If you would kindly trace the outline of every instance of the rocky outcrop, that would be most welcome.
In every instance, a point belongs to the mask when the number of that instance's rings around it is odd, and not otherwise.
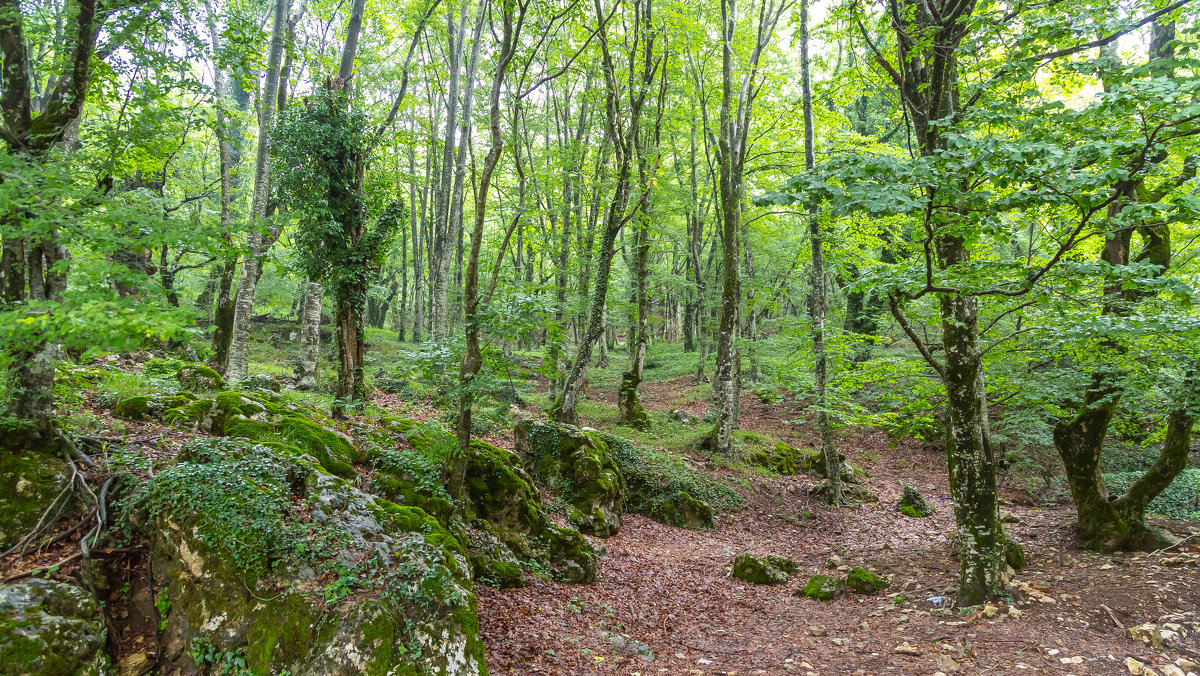
[[[623,507],[625,484],[621,471],[610,455],[606,443],[598,433],[571,426],[522,419],[514,428],[517,452],[526,459],[533,474],[566,499],[572,507],[568,515],[570,522],[582,532],[603,537],[614,535],[618,531]]]
[[[216,439],[194,442],[183,450],[180,461],[159,471],[137,500],[151,531],[151,564],[154,579],[166,584],[156,593],[157,607],[166,609],[163,617],[161,674],[191,674],[219,670],[232,654],[254,673],[292,673],[298,676],[407,673],[485,674],[466,549],[434,519],[418,508],[398,505],[362,491],[326,470],[300,447]]]
[[[196,399],[164,411],[163,417],[170,422],[189,426],[198,431],[255,441],[284,439],[287,444],[301,449],[315,457],[325,471],[346,478],[354,477],[353,464],[359,461],[360,457],[352,438],[312,411],[281,403],[278,396],[268,391],[262,390],[254,393],[230,391],[221,392],[212,398]]]
[[[109,672],[109,661],[106,651],[107,629],[100,604],[85,590],[71,585],[40,579],[31,579],[0,588],[0,676],[58,676],[68,674],[83,676],[99,676]]]
[[[28,450],[0,454],[0,549],[6,548],[17,542],[36,527],[42,515],[52,504],[65,486],[68,480],[66,464],[62,459],[49,455]]]
[[[597,555],[595,547],[575,529],[558,526],[549,519],[540,495],[516,454],[479,440],[472,440],[464,486],[465,510],[448,525],[468,547],[470,562],[477,578],[502,587],[523,585],[525,568],[547,570],[559,580],[588,585],[595,580]],[[440,469],[457,449],[457,439],[440,425],[397,418],[384,418],[380,422],[385,429],[402,438],[412,448],[410,453],[378,452],[371,458],[379,476],[376,481],[388,491],[395,492],[407,503],[442,499]]]

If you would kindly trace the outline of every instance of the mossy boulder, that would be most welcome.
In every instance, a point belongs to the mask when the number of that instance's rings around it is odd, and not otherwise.
[[[168,410],[188,405],[196,398],[189,391],[175,395],[137,395],[128,397],[119,401],[113,408],[113,414],[119,417],[135,420],[161,417]]]
[[[829,601],[841,597],[845,593],[847,586],[846,581],[840,578],[826,575],[813,575],[798,594],[821,601]]]
[[[907,516],[914,518],[925,518],[932,515],[933,511],[929,506],[926,501],[914,487],[908,484],[903,484],[903,491],[901,499],[898,505],[898,511]]]
[[[654,503],[648,513],[651,518],[662,523],[678,527],[693,529],[704,529],[713,527],[714,520],[712,507],[706,502],[695,498],[685,491],[680,491]]]
[[[748,553],[740,553],[733,560],[732,574],[737,578],[756,584],[774,585],[786,583],[791,573],[797,570],[797,564],[789,559],[779,556],[758,557]]]
[[[238,387],[247,390],[263,390],[278,393],[283,389],[281,383],[270,376],[263,374],[255,374],[242,379],[238,383]]]
[[[805,457],[804,451],[792,447],[782,442],[776,442],[769,447],[755,447],[750,453],[743,453],[746,461],[780,475],[795,475],[801,468],[801,464]]]
[[[206,366],[199,364],[187,364],[180,367],[176,372],[176,379],[183,389],[195,392],[220,390],[223,385],[223,379],[218,372]]]
[[[152,577],[164,584],[155,594],[166,611],[163,620],[161,671],[194,673],[192,647],[201,644],[242,657],[251,673],[342,674],[486,674],[465,547],[422,509],[395,504],[364,492],[315,463],[305,450],[284,444],[254,444],[234,439],[202,441],[181,453],[183,460],[160,470],[134,502],[150,519]]]
[[[5,549],[18,541],[35,527],[42,515],[64,488],[68,478],[66,463],[57,456],[27,450],[0,453],[0,549]]]
[[[517,423],[514,432],[518,454],[526,458],[532,473],[566,498],[573,508],[570,512],[571,522],[582,532],[603,537],[614,535],[618,531],[623,507],[625,484],[623,474],[609,453],[606,443],[599,434],[571,426],[526,420]]]
[[[598,555],[594,546],[577,529],[560,527],[548,519],[540,495],[523,469],[517,454],[474,439],[468,457],[468,469],[464,488],[475,517],[487,522],[499,538],[519,560],[536,562],[550,569],[556,578],[575,583],[590,584],[595,578]]]
[[[109,660],[106,650],[107,628],[100,604],[87,591],[71,585],[40,579],[31,579],[0,588],[0,676],[58,676],[66,674],[85,676],[100,676],[109,672]]]
[[[849,589],[861,594],[874,594],[888,587],[888,585],[886,581],[865,568],[855,567],[850,570],[847,576],[846,585]]]
[[[472,567],[477,577],[496,586],[521,586],[524,582],[523,568],[546,570],[561,580],[579,583],[591,583],[595,578],[597,555],[595,547],[575,529],[558,527],[548,519],[540,494],[522,465],[520,456],[474,438],[468,454],[463,498],[467,509],[450,524],[467,544]],[[447,429],[437,423],[420,423],[402,418],[386,417],[380,420],[380,426],[396,437],[395,448],[372,453],[372,462],[377,471],[377,481],[385,492],[394,491],[407,503],[419,504],[421,500],[439,501],[447,496],[443,487],[444,471],[458,448],[458,440]]]
[[[165,401],[162,417],[168,422],[211,434],[245,439],[251,441],[281,441],[313,455],[326,471],[348,479],[356,474],[353,465],[362,460],[354,439],[334,426],[331,421],[313,411],[279,403],[279,397],[268,391],[250,392],[223,391],[210,398]]]

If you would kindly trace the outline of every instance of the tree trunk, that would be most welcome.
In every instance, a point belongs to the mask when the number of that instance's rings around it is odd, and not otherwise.
[[[822,232],[817,211],[814,207],[808,213],[812,258],[812,279],[813,299],[812,328],[814,359],[814,374],[817,416],[816,425],[821,441],[821,448],[825,466],[827,486],[826,497],[833,506],[839,506],[842,502],[841,472],[842,458],[835,445],[828,409],[827,380],[828,361],[825,344],[825,325],[827,308],[826,275]],[[814,167],[815,140],[809,52],[809,0],[800,0],[800,23],[802,89],[805,147],[805,169],[811,171]]]
[[[1079,412],[1070,422],[1059,422],[1054,431],[1054,442],[1065,468],[1077,512],[1077,532],[1085,547],[1103,551],[1156,549],[1175,541],[1168,532],[1146,526],[1144,513],[1147,503],[1170,484],[1188,462],[1187,446],[1193,413],[1187,404],[1195,389],[1194,375],[1189,374],[1183,405],[1171,415],[1164,447],[1156,463],[1125,495],[1118,498],[1108,494],[1099,465],[1105,435],[1121,397],[1123,373],[1109,365],[1094,374]],[[1114,267],[1129,265],[1132,240],[1135,230],[1144,243],[1139,259],[1159,266],[1152,276],[1159,277],[1166,273],[1171,263],[1170,229],[1145,224],[1118,230],[1108,237],[1100,256],[1102,261]],[[1124,288],[1119,281],[1105,287],[1101,301],[1104,315],[1125,316],[1144,292]],[[1149,192],[1140,180],[1120,182],[1115,188],[1124,198],[1108,207],[1108,217],[1113,218],[1130,202],[1142,201],[1157,202],[1163,196]],[[1161,58],[1168,64],[1173,56],[1174,23],[1152,24],[1149,64]],[[1110,340],[1105,347],[1118,351],[1122,348]],[[1194,161],[1190,170],[1185,161],[1185,179],[1188,171],[1194,177]],[[1186,421],[1187,430],[1175,429]]]
[[[250,326],[257,284],[261,274],[262,260],[277,234],[272,226],[272,232],[264,235],[261,231],[265,224],[269,194],[269,151],[267,139],[274,122],[285,31],[290,0],[276,0],[265,84],[260,101],[260,115],[254,189],[251,212],[253,228],[247,238],[247,255],[243,261],[241,278],[233,305],[233,319],[230,343],[224,369],[226,381],[235,382],[247,376],[249,364]]]
[[[298,365],[296,371],[296,388],[303,390],[315,389],[317,382],[317,370],[319,358],[319,342],[323,289],[321,283],[309,281],[306,287],[301,313],[300,334],[300,342],[301,346]]]
[[[479,340],[480,324],[478,317],[480,306],[488,303],[501,265],[496,265],[493,275],[493,284],[480,300],[478,290],[478,267],[491,178],[502,154],[504,142],[501,130],[500,98],[508,65],[512,59],[519,41],[520,26],[524,23],[525,5],[514,4],[504,5],[500,11],[503,25],[502,36],[490,93],[490,108],[489,123],[491,147],[483,162],[478,190],[476,194],[474,219],[464,283],[464,321],[466,346],[460,370],[460,403],[457,436],[459,444],[447,482],[447,492],[455,499],[459,498],[466,475],[472,432],[472,412],[475,380],[482,366],[482,354]],[[498,255],[498,262],[504,259],[503,247]],[[514,12],[520,12],[514,28]]]
[[[638,224],[634,230],[633,281],[634,318],[628,343],[629,366],[627,372],[623,373],[618,396],[620,422],[636,429],[643,430],[649,428],[650,418],[639,400],[638,387],[642,381],[647,344],[648,310],[647,288],[649,243],[649,203],[637,218]],[[647,172],[643,161],[643,175]]]
[[[460,75],[461,58],[465,43],[465,33],[468,3],[463,2],[457,29],[455,25],[452,6],[447,5],[448,61],[449,82],[446,97],[447,114],[440,179],[438,183],[431,263],[431,295],[432,339],[440,343],[449,338],[448,292],[450,264],[453,250],[451,244],[454,231],[451,221],[451,203],[453,199],[453,173],[455,166],[455,144],[458,127]],[[463,143],[467,139],[457,139]]]

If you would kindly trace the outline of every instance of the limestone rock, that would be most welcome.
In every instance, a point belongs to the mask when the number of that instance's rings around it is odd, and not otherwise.
[[[166,604],[160,670],[191,672],[197,646],[241,656],[252,673],[279,673],[287,669],[298,676],[326,676],[425,670],[437,674],[479,674],[485,671],[466,550],[454,537],[420,509],[397,505],[359,490],[294,448],[211,440],[180,455],[186,459],[161,469],[147,487],[144,502],[155,527],[151,535],[151,566],[154,578],[166,584],[155,596]]]
[[[785,583],[788,579],[790,573],[796,571],[796,564],[789,559],[777,556],[763,557],[757,557],[749,553],[741,553],[734,558],[732,572],[734,577],[757,584],[775,585]]]
[[[685,491],[681,491],[664,499],[657,501],[650,506],[649,516],[655,520],[670,525],[684,528],[695,529],[711,528],[714,524],[712,507],[707,503],[695,498]]]
[[[40,579],[30,579],[0,589],[0,676],[57,676],[65,674],[88,676],[99,676],[108,672],[109,660],[105,650],[107,630],[100,604],[85,590],[71,585]]]
[[[1127,628],[1126,633],[1129,638],[1145,643],[1156,649],[1161,649],[1165,646],[1169,646],[1180,638],[1181,632],[1163,625],[1156,625],[1152,623],[1145,623]]]
[[[846,582],[839,578],[823,575],[813,575],[798,594],[822,601],[829,601],[841,597],[846,592]]]
[[[36,526],[42,515],[60,493],[68,479],[66,463],[56,456],[29,451],[10,452],[0,453],[0,549],[4,549],[20,540]]]
[[[218,372],[206,366],[199,364],[188,364],[179,368],[176,373],[176,379],[182,388],[189,391],[211,391],[220,390],[223,385],[223,379]]]
[[[681,409],[674,409],[669,412],[668,417],[678,422],[688,425],[694,425],[699,423],[699,418],[696,416],[688,412]]]
[[[571,522],[582,532],[603,537],[614,535],[619,530],[625,487],[624,477],[599,434],[571,426],[527,420],[517,422],[514,432],[518,454],[528,459],[532,473],[563,494],[573,507],[570,513]]]

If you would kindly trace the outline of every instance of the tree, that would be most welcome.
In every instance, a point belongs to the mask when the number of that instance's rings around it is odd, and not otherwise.
[[[841,473],[842,469],[842,458],[835,445],[828,407],[827,380],[828,358],[825,345],[825,324],[828,304],[823,236],[818,213],[811,207],[808,214],[812,256],[812,325],[814,361],[814,374],[817,416],[816,427],[819,435],[827,480],[827,500],[836,507],[842,503]],[[814,149],[815,140],[809,48],[809,0],[800,0],[802,96],[805,146],[805,169],[812,172],[815,164]]]
[[[593,347],[604,331],[604,317],[610,275],[617,237],[624,226],[642,207],[650,192],[650,185],[638,186],[640,193],[633,193],[633,164],[636,158],[635,144],[640,129],[644,106],[659,68],[664,67],[665,54],[656,55],[654,45],[659,34],[652,21],[652,0],[634,0],[634,22],[628,70],[629,84],[628,91],[622,92],[607,30],[612,13],[606,18],[600,3],[596,0],[597,35],[601,49],[603,75],[605,82],[605,133],[609,144],[613,149],[617,165],[614,191],[606,212],[606,219],[595,261],[596,265],[587,326],[560,392],[550,409],[551,417],[563,423],[578,424],[576,405],[590,361]],[[630,209],[631,194],[637,197]]]
[[[713,399],[716,422],[714,433],[714,450],[725,455],[733,454],[732,435],[737,426],[740,391],[738,380],[739,361],[735,346],[741,297],[740,270],[741,212],[745,201],[744,170],[749,147],[753,106],[763,86],[759,73],[760,60],[780,18],[792,3],[786,0],[761,0],[753,47],[746,63],[746,70],[735,83],[735,39],[739,17],[737,0],[722,0],[721,30],[722,72],[717,155],[719,170],[719,198],[723,273],[715,373],[713,381]]]
[[[276,224],[266,222],[270,192],[270,161],[267,142],[276,116],[276,103],[279,91],[279,79],[290,0],[274,0],[271,38],[263,88],[259,104],[258,146],[255,166],[253,195],[250,216],[252,226],[247,238],[239,283],[234,303],[234,314],[228,354],[223,370],[227,379],[234,382],[245,377],[249,368],[250,322],[254,307],[254,300],[264,255],[280,234]]]

